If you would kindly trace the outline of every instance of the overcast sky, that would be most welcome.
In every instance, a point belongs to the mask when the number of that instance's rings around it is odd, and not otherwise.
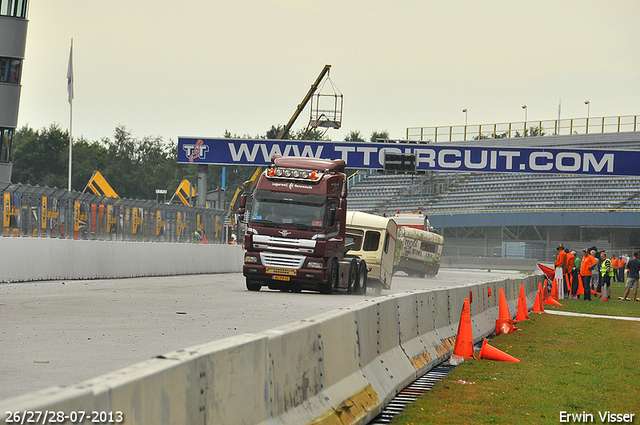
[[[559,99],[562,104],[562,118],[581,118],[587,115],[586,99],[590,101],[592,117],[640,114],[640,47],[638,31],[640,0],[536,0],[445,1],[423,0],[226,0],[154,1],[31,0],[18,124],[38,129],[57,122],[64,129],[69,128],[66,76],[71,37],[74,41],[75,98],[73,104],[73,136],[96,140],[112,136],[117,125],[125,125],[134,137],[161,136],[166,140],[182,136],[221,137],[226,130],[241,135],[264,134],[272,124],[285,124],[325,64],[332,64],[330,78],[344,95],[343,128],[326,133],[333,140],[342,140],[349,131],[358,130],[368,138],[372,131],[388,130],[392,138],[404,138],[406,127],[463,125],[467,108],[469,124],[523,121],[525,103],[529,120],[557,119]],[[295,130],[306,126],[309,119],[308,108],[294,125]]]

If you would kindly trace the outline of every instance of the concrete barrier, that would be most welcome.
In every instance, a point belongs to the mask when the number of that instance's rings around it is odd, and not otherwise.
[[[0,237],[0,282],[11,282],[45,280],[123,278],[132,277],[234,272],[242,271],[243,251],[241,245],[162,243],[94,241],[39,238],[28,238]]]
[[[364,424],[372,420],[404,386],[450,356],[454,345],[463,302],[472,293],[471,311],[475,343],[494,332],[498,310],[498,289],[503,288],[513,317],[517,311],[510,306],[517,300],[520,284],[524,285],[528,299],[535,295],[541,276],[534,275],[517,279],[483,283],[454,288],[389,295],[361,302],[350,308],[337,310],[257,334],[247,334],[173,352],[70,387],[56,387],[14,398],[0,401],[1,423],[8,423],[6,412],[44,411],[69,413],[81,411],[117,416],[125,424],[165,424],[178,423],[201,424],[256,424],[263,425],[311,423],[316,424]]]

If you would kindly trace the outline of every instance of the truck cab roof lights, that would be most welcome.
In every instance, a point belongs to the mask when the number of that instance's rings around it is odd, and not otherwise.
[[[322,179],[323,173],[317,170],[312,170],[291,168],[287,168],[275,167],[273,166],[266,171],[266,176],[269,178],[274,178],[287,179],[309,181],[318,181]]]

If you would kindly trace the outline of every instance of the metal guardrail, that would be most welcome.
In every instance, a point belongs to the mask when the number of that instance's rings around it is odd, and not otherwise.
[[[449,126],[421,127],[407,127],[406,132],[406,139],[416,141],[441,142],[451,142],[502,138],[525,137],[534,137],[550,135],[593,134],[624,132],[634,132],[640,130],[640,115],[627,115],[624,116],[576,118],[568,119],[536,121],[526,121],[503,123]]]
[[[200,229],[204,231],[207,243],[227,243],[224,228],[225,211],[171,204],[164,204],[149,200],[140,200],[117,198],[110,198],[92,194],[53,188],[18,184],[0,183],[0,216],[2,220],[2,236],[46,237],[72,239],[120,241],[170,242],[187,243],[200,242],[195,236],[196,230]]]

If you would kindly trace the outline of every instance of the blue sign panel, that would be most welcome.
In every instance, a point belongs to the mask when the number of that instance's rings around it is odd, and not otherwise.
[[[625,150],[524,148],[455,146],[434,144],[346,142],[242,139],[178,138],[178,163],[266,166],[271,163],[272,155],[311,157],[327,159],[344,159],[348,168],[367,169],[383,169],[385,153],[415,154],[417,171],[457,171],[492,172],[549,173],[606,175],[640,175],[640,152]]]

